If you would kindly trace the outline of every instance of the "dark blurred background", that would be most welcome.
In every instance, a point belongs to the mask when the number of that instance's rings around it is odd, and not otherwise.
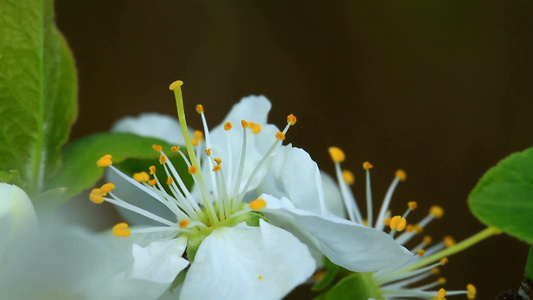
[[[530,1],[225,1],[159,1],[56,0],[57,22],[74,52],[79,72],[79,116],[72,132],[71,138],[108,130],[113,122],[121,117],[152,111],[175,115],[175,103],[167,85],[177,79],[185,80],[184,93],[191,126],[199,128],[201,124],[194,111],[195,104],[203,103],[210,125],[217,125],[236,101],[249,94],[265,94],[274,104],[269,120],[282,127],[289,112],[297,115],[299,122],[289,133],[288,140],[296,146],[306,149],[322,168],[330,173],[334,170],[326,149],[331,145],[342,147],[348,156],[344,165],[356,174],[356,197],[364,200],[364,174],[360,164],[366,160],[373,162],[372,179],[374,198],[383,196],[397,168],[405,168],[409,179],[400,185],[394,198],[393,211],[402,212],[407,201],[418,200],[420,209],[411,220],[422,218],[431,205],[438,204],[445,208],[445,218],[431,224],[426,231],[436,239],[448,234],[460,241],[484,228],[471,214],[466,203],[467,195],[485,171],[507,155],[532,146],[533,112],[533,21]],[[448,279],[447,289],[463,289],[469,281],[478,287],[478,299],[492,299],[502,290],[519,287],[528,246],[508,236],[500,234],[452,257],[442,274]],[[100,228],[113,224],[108,213],[86,207],[88,222]]]

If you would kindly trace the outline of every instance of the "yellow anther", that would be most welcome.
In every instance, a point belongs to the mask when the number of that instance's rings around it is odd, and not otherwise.
[[[456,244],[455,239],[454,241],[453,237],[449,236],[445,236],[443,239],[443,241],[446,246],[446,247],[450,247]]]
[[[228,130],[232,129],[232,123],[230,122],[226,122],[224,125],[224,130],[228,131]]]
[[[410,201],[412,202],[408,202],[408,206],[410,210],[415,210],[417,207],[417,202],[415,201]]]
[[[93,203],[98,204],[100,204],[104,202],[104,198],[102,197],[106,194],[100,190],[102,189],[94,188],[96,189],[92,189],[90,195],[89,194],[89,198]]]
[[[363,225],[368,226],[368,224],[369,224],[367,219],[364,219],[363,221]]]
[[[413,226],[413,230],[417,233],[415,234],[421,234],[423,231],[423,227],[417,224]]]
[[[253,129],[256,125],[256,123],[254,122],[248,122],[248,128]]]
[[[445,257],[446,258],[442,258],[440,261],[440,264],[443,265],[447,264],[448,263],[448,259]]]
[[[261,276],[260,274],[258,277],[258,280],[262,280],[263,278],[262,274]]]
[[[103,185],[102,186],[100,189],[103,193],[110,193],[115,187],[116,186],[112,183],[107,183]]]
[[[363,163],[363,168],[366,170],[373,168],[373,165],[369,162],[367,161]]]
[[[423,241],[424,244],[428,245],[432,243],[432,239],[429,235],[425,235],[427,236],[424,236]]]
[[[169,89],[172,90],[176,89],[177,88],[182,86],[183,85],[183,81],[179,80],[177,80],[170,84]]]
[[[423,257],[425,254],[425,250],[424,249],[420,249],[417,254],[418,254],[419,257]]]
[[[475,298],[477,291],[474,285],[470,284],[468,284],[466,288],[467,288],[467,298],[470,299],[475,299]]]
[[[219,165],[217,165],[213,167],[213,171],[216,172],[220,171],[221,170],[221,166]]]
[[[198,146],[200,141],[199,139],[193,138],[191,140],[191,144],[194,146]]]
[[[205,149],[205,151],[207,156],[211,156],[211,150],[212,152],[211,148],[209,148]]]
[[[396,230],[395,229],[400,232],[404,230],[406,227],[407,226],[406,219],[401,216],[397,215],[399,216],[394,216],[391,220],[389,225],[392,230]]]
[[[430,209],[430,214],[434,216],[434,217],[438,219],[442,217],[444,213],[444,210],[439,206],[432,206]]]
[[[243,128],[248,128],[249,125],[247,121],[245,120],[241,120],[241,124]]]
[[[180,146],[172,146],[171,149],[172,150],[170,151],[177,152],[180,150]]]
[[[446,290],[442,288],[440,289],[439,290],[437,296],[438,299],[440,300],[444,299],[444,298],[446,294]]]
[[[440,274],[440,268],[436,267],[432,269],[431,270],[432,274],[436,275],[439,274]]]
[[[149,174],[152,175],[156,173],[156,167],[152,165],[152,166],[149,167]]]
[[[252,132],[254,134],[258,134],[261,130],[261,125],[256,123],[254,127],[253,125]]]
[[[344,182],[349,185],[353,185],[355,181],[355,177],[353,173],[351,171],[347,170],[343,170],[342,174]]]
[[[195,166],[190,166],[188,169],[189,174],[195,174],[197,169]]]
[[[327,273],[323,270],[318,270],[318,272],[317,270],[313,276],[313,280],[314,278],[315,283],[319,282],[323,279],[326,274]]]
[[[169,185],[171,185],[173,182],[174,181],[172,177],[167,177],[166,183]]]
[[[249,207],[253,210],[260,210],[266,207],[267,205],[265,200],[261,198],[259,198],[255,200],[250,202]]]
[[[395,176],[401,180],[401,181],[405,181],[406,179],[406,172],[404,170],[400,169],[396,171]]]
[[[127,223],[122,222],[115,225],[112,230],[113,235],[117,237],[128,237],[131,235],[131,231],[127,228],[129,227]]]
[[[276,138],[279,140],[283,140],[281,141],[285,140],[285,134],[282,132],[277,132],[276,134]]]
[[[196,106],[196,112],[200,114],[204,112],[204,110],[203,105],[199,104],[197,105]]]
[[[389,226],[391,221],[391,218],[385,218],[384,221],[383,220],[385,226]]]
[[[167,162],[167,157],[164,155],[160,155],[159,161],[162,165],[163,164]]]
[[[442,277],[438,278],[439,285],[440,284],[442,285],[446,283],[446,279],[443,277]]]
[[[182,228],[184,228],[188,226],[189,222],[187,219],[182,219],[179,223],[179,227]]]
[[[148,180],[148,184],[152,186],[157,184],[157,179],[153,178],[155,179]]]
[[[334,163],[339,163],[344,161],[345,159],[345,155],[343,151],[339,148],[333,146],[328,148],[329,153]]]
[[[297,121],[296,115],[295,117],[293,114],[291,114],[287,116],[287,123],[291,125],[295,125]]]
[[[214,158],[214,162],[215,161],[217,165],[220,165],[222,161],[220,158]]]
[[[155,151],[160,152],[162,151],[162,146],[160,145],[155,144],[153,145],[152,146],[152,147]]]
[[[406,227],[406,231],[408,232],[412,232],[414,229],[414,225],[410,224],[409,223]]]
[[[142,171],[143,172],[135,173],[133,175],[133,179],[139,182],[145,182],[149,180],[150,178],[148,174],[146,172]]]
[[[204,136],[203,132],[198,130],[197,130],[195,131],[194,132],[194,138],[195,138],[199,140],[203,140]]]
[[[112,165],[112,156],[108,154],[102,156],[96,163],[98,167],[104,167]]]

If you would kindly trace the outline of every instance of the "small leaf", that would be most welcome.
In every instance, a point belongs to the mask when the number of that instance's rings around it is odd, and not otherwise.
[[[324,257],[324,263],[326,266],[326,270],[323,272],[325,272],[323,276],[316,284],[312,286],[312,290],[315,291],[321,291],[329,287],[338,276],[338,275],[342,268],[339,266],[331,262],[328,258]]]
[[[54,25],[53,0],[0,0],[0,117],[2,124],[0,131],[0,170],[19,170],[23,184],[31,197],[41,193],[44,187],[45,177],[53,177],[60,160],[60,148],[67,140],[71,126],[75,119],[77,107],[76,98],[77,91],[76,78],[73,59],[64,39]]]
[[[371,273],[356,273],[344,278],[338,283],[330,290],[326,294],[326,300],[366,300],[371,298],[376,299],[383,299],[373,282]]]
[[[490,169],[480,180],[469,196],[468,203],[473,213],[481,222],[521,239],[531,243],[533,242],[533,227],[530,222],[533,218],[533,147],[524,151],[512,154],[498,163],[498,165]]]
[[[64,199],[66,193],[68,189],[64,187],[58,187],[60,188],[55,188],[47,191],[38,195],[31,200],[35,203],[35,209],[39,212],[53,210],[62,202],[57,201],[57,199]]]
[[[97,167],[96,162],[100,157],[107,154],[111,154],[114,163],[119,163],[127,158],[154,158],[159,157],[159,153],[152,148],[152,144],[158,144],[162,146],[166,154],[170,157],[178,154],[169,151],[171,145],[159,139],[146,137],[125,133],[98,133],[77,140],[67,145],[63,152],[63,167],[51,182],[49,188],[64,187],[68,188],[62,201],[78,194],[85,189],[92,187],[102,177],[105,168]],[[143,166],[147,169],[150,166]]]

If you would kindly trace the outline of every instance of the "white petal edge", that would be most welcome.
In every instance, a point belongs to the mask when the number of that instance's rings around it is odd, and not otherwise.
[[[260,227],[252,227],[242,223],[234,227],[225,227],[214,230],[202,243],[189,270],[181,291],[180,298],[184,300],[201,299],[205,300],[228,299],[243,299],[266,300],[280,299],[298,285],[306,281],[313,274],[315,267],[315,262],[311,256],[307,247],[287,231],[260,220]]]
[[[283,202],[269,195],[261,195],[268,205],[261,212],[274,224],[282,227],[291,232],[307,244],[315,247],[319,250],[334,263],[350,270],[358,272],[371,272],[389,268],[403,263],[412,257],[412,253],[398,243],[386,233],[333,216],[327,217],[284,205]]]
[[[141,136],[158,138],[168,142],[169,143],[184,145],[184,139],[177,118],[167,115],[156,113],[143,113],[136,117],[126,117],[117,121],[112,125],[111,132],[119,132],[136,134]]]

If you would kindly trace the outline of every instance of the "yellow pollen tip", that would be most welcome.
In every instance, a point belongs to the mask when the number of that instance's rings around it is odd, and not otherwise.
[[[211,148],[207,148],[209,149],[205,149],[206,154],[207,156],[211,156],[211,150],[212,152]]]
[[[336,147],[332,146],[334,147],[329,147],[328,150],[332,160],[335,163],[339,163],[344,161],[345,159],[345,155],[343,151],[340,148]]]
[[[194,137],[197,139],[202,140],[204,136],[203,132],[198,130],[194,131]]]
[[[160,152],[162,151],[162,146],[160,145],[155,144],[153,145],[152,146],[152,147],[155,151]]]
[[[442,285],[446,283],[446,279],[443,277],[442,277],[438,278],[439,285],[440,284]]]
[[[152,166],[149,167],[149,171],[150,173],[148,174],[152,175],[156,173],[156,167],[152,165]]]
[[[167,157],[165,155],[161,155],[159,159],[159,161],[162,165],[163,164],[167,162]]]
[[[152,186],[157,184],[157,179],[150,179],[152,180],[148,180],[148,184]]]
[[[245,120],[241,120],[241,126],[244,128],[248,128],[249,125],[247,121]]]
[[[114,236],[119,237],[128,237],[131,235],[131,231],[127,228],[129,227],[127,223],[121,222],[123,223],[119,223],[113,227],[112,232]]]
[[[367,161],[363,163],[363,168],[366,170],[373,168],[373,165],[369,162]]]
[[[475,299],[476,293],[477,295],[477,290],[474,285],[470,284],[468,284],[466,288],[467,288],[467,298],[470,299]]]
[[[429,235],[425,235],[427,236],[424,236],[423,241],[424,244],[428,245],[432,243],[432,239]]]
[[[173,182],[173,178],[171,177],[167,177],[166,183],[169,185],[171,185]]]
[[[327,273],[323,270],[318,270],[318,272],[317,270],[313,276],[313,280],[314,278],[315,283],[318,282],[319,282],[323,279],[326,274]]]
[[[100,190],[105,193],[110,193],[116,186],[112,183],[107,183],[101,186]]]
[[[258,134],[261,130],[261,125],[259,124],[255,124],[255,125],[252,129],[252,133],[254,134]]]
[[[385,218],[384,221],[383,220],[385,226],[389,226],[391,221],[391,218]]]
[[[344,182],[349,185],[353,185],[355,181],[355,177],[353,173],[351,171],[347,170],[343,170],[342,174]]]
[[[106,194],[100,190],[102,189],[94,188],[96,189],[92,189],[90,195],[89,194],[89,198],[93,203],[98,204],[100,204],[104,202],[104,198],[102,197]]]
[[[177,152],[180,150],[180,146],[172,146],[171,149],[172,150],[170,151]]]
[[[390,222],[390,227],[392,230],[396,230],[395,229],[400,232],[404,230],[406,227],[407,226],[406,219],[401,216],[398,215],[393,217]]]
[[[195,138],[192,138],[191,140],[191,144],[194,146],[198,146],[199,142],[199,140]]]
[[[249,205],[250,209],[255,210],[260,210],[266,207],[267,205],[265,200],[261,198],[258,198],[257,200],[251,201]]]
[[[195,166],[190,166],[188,170],[189,174],[195,174],[197,169],[196,168]]]
[[[414,229],[414,225],[410,224],[408,224],[406,228],[407,233],[408,232],[412,232]]]
[[[226,122],[224,125],[224,130],[228,131],[229,130],[233,128],[231,127],[233,127],[231,122]]]
[[[139,182],[145,182],[149,180],[150,178],[148,174],[147,173],[143,171],[144,172],[134,173],[133,175],[133,179]]]
[[[179,227],[182,228],[186,228],[188,226],[189,222],[187,219],[182,219],[179,223]]]
[[[112,165],[112,156],[108,154],[102,156],[96,163],[98,167],[106,167]]]
[[[262,274],[261,276],[260,274],[258,277],[258,280],[262,280],[263,278]]]
[[[442,288],[440,289],[439,290],[437,296],[438,299],[440,300],[444,299],[444,298],[446,294],[446,290]]]
[[[368,226],[368,220],[366,219],[363,220],[363,225]]]
[[[215,161],[217,165],[220,165],[222,161],[220,158],[214,158],[214,162]]]
[[[408,206],[410,210],[415,210],[417,207],[417,202],[415,201],[410,201],[412,202],[408,202]]]
[[[291,114],[287,116],[287,123],[291,125],[295,125],[297,121],[296,115],[295,117],[293,114]]]
[[[442,217],[444,213],[444,210],[439,206],[432,206],[430,209],[430,214],[434,216],[434,217],[438,219]]]
[[[443,265],[447,264],[448,262],[448,258],[444,257],[446,258],[442,258],[440,261],[440,264]]]
[[[182,86],[183,85],[183,81],[179,80],[177,80],[170,84],[169,89],[171,90],[175,90],[177,88]]]
[[[439,274],[440,274],[440,268],[434,267],[436,268],[431,269],[432,274],[436,275]]]
[[[215,167],[214,165],[213,171],[216,172],[220,171],[221,170],[221,166],[220,165],[216,165]]]
[[[277,139],[282,141],[285,140],[285,134],[282,132],[278,132],[277,131],[276,136]]]
[[[450,247],[455,245],[456,243],[454,239],[452,238],[454,237],[449,236],[445,236],[443,239],[443,241],[446,246],[446,247]]]
[[[421,234],[423,231],[423,227],[417,224],[415,225],[414,225],[413,229],[415,230],[416,234]]]
[[[401,169],[400,169],[396,171],[395,176],[401,180],[401,181],[405,181],[406,180],[406,176],[407,176],[405,171]]]
[[[425,254],[425,250],[424,249],[420,249],[417,254],[418,254],[419,257],[423,257]]]
[[[197,105],[196,106],[196,112],[200,114],[204,112],[204,110],[203,105],[199,104]]]

